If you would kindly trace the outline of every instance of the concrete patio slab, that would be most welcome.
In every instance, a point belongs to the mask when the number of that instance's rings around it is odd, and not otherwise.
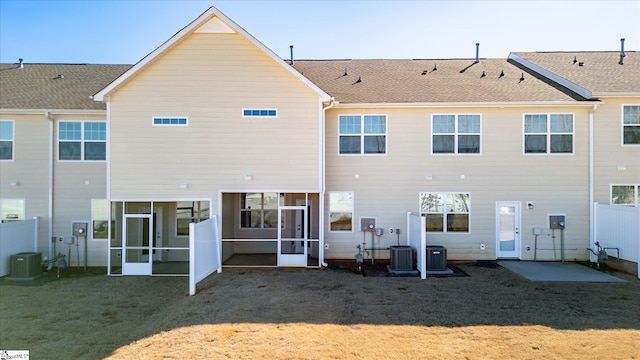
[[[627,282],[626,280],[589,268],[573,262],[542,262],[520,261],[499,261],[498,264],[532,281],[575,282]]]

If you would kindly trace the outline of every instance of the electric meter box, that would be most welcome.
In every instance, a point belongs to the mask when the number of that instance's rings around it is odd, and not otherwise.
[[[362,218],[360,219],[361,223],[361,231],[366,232],[372,232],[375,230],[376,220],[375,218]]]
[[[73,223],[73,236],[87,236],[88,223]]]
[[[566,226],[565,219],[565,215],[549,215],[549,229],[565,229],[565,224]]]

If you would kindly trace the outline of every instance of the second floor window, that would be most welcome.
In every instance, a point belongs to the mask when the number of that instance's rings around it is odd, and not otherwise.
[[[623,145],[640,145],[640,105],[628,105],[623,107]]]
[[[573,114],[524,114],[524,154],[569,154],[573,153]]]
[[[61,121],[58,126],[59,160],[80,160],[95,161],[106,160],[106,122],[72,121]]]
[[[433,115],[432,120],[432,154],[480,154],[480,115]]]
[[[386,154],[386,115],[343,115],[339,117],[339,154]]]
[[[0,121],[0,160],[13,160],[14,126],[14,121]]]

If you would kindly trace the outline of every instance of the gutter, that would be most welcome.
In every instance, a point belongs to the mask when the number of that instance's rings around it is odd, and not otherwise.
[[[592,108],[589,112],[589,175],[589,218],[590,230],[589,234],[590,245],[590,249],[594,248],[595,234],[594,198],[594,125],[594,114],[600,104],[594,103]],[[597,262],[596,257],[592,254],[590,254],[591,261]]]
[[[548,107],[563,106],[586,107],[590,107],[595,103],[601,104],[601,101],[546,101],[544,102],[512,102],[506,103],[484,102],[465,102],[457,103],[453,102],[431,103],[352,103],[340,104],[336,102],[336,108],[352,109],[356,108],[360,109],[365,108],[390,108],[409,109],[454,107],[459,108],[508,108],[531,107]]]
[[[36,115],[45,114],[50,113],[54,111],[59,114],[68,114],[75,115],[73,114],[88,115],[102,115],[106,113],[106,110],[94,109],[85,109],[87,110],[79,109],[9,109],[5,108],[0,110],[0,114],[17,114]]]
[[[321,183],[321,188],[319,209],[321,222],[323,225],[320,229],[320,240],[319,245],[320,247],[319,252],[321,255],[319,259],[320,264],[324,267],[329,266],[324,260],[324,214],[325,214],[324,207],[326,187],[326,139],[325,135],[326,129],[326,111],[339,104],[332,96],[329,105],[322,107],[321,122],[321,127],[320,131],[321,137],[320,171]]]
[[[45,118],[49,121],[49,145],[50,155],[48,161],[48,215],[49,219],[48,224],[48,259],[51,260],[54,258],[53,249],[53,225],[54,217],[53,219],[54,211],[53,203],[54,197],[54,166],[53,168],[54,160],[53,158],[55,153],[54,148],[55,144],[54,139],[54,119],[49,111],[45,111],[44,114]],[[51,270],[53,266],[53,262],[49,261],[48,266],[48,270]]]

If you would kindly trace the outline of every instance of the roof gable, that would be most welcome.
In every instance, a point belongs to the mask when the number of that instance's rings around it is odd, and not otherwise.
[[[175,44],[187,36],[194,32],[205,33],[237,33],[245,38],[290,73],[320,96],[321,100],[326,102],[330,100],[330,96],[321,89],[315,84],[295,70],[285,62],[276,54],[217,9],[211,6],[210,8],[189,24],[137,63],[130,69],[94,95],[94,100],[99,101],[104,101],[106,96],[119,87],[152,62],[167,51]]]

